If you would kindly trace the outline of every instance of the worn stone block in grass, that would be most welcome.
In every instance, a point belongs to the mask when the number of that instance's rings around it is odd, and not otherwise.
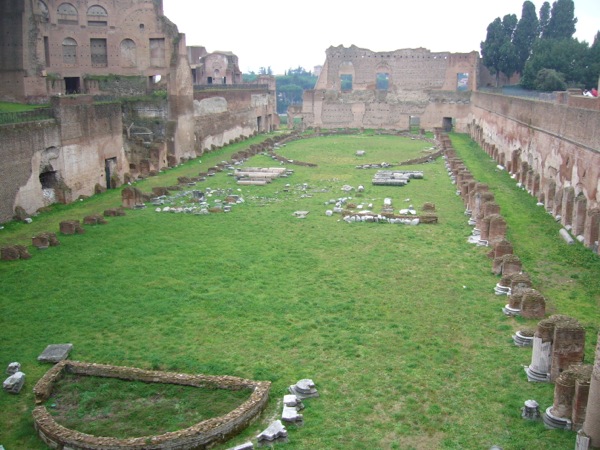
[[[0,259],[5,261],[9,261],[23,259],[28,259],[32,257],[29,252],[25,246],[21,245],[13,245],[9,246],[5,246],[0,249]]]
[[[288,435],[287,431],[285,427],[280,420],[276,420],[271,423],[267,429],[266,429],[257,436],[258,441],[267,441],[271,442],[275,441],[279,442],[286,439]]]
[[[59,227],[60,233],[65,235],[82,234],[86,232],[78,220],[68,220],[60,222]]]
[[[3,383],[3,389],[7,392],[13,394],[19,394],[24,385],[25,381],[25,375],[22,371],[18,371],[13,374],[6,379]]]
[[[291,385],[288,390],[292,394],[296,395],[297,398],[301,400],[308,398],[319,397],[319,394],[317,390],[314,382],[310,379],[303,379],[298,381],[295,385]]]
[[[48,232],[44,232],[32,237],[32,245],[39,249],[46,249],[51,246],[57,246],[61,244],[57,237],[55,233]]]
[[[111,208],[113,209],[108,209],[103,212],[104,217],[110,217],[125,216],[125,211],[121,208]]]
[[[85,216],[82,222],[86,225],[95,225],[106,224],[108,223],[101,214],[94,214],[93,215]]]
[[[45,350],[37,357],[38,361],[42,362],[53,363],[57,363],[68,358],[70,352],[73,348],[73,344],[52,344],[47,346]]]

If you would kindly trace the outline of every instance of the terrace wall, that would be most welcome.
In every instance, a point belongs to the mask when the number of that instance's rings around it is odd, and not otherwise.
[[[201,89],[195,90],[193,95],[194,121],[194,131],[196,138],[196,147],[201,153],[214,147],[220,147],[240,137],[248,137],[257,133],[274,131],[279,125],[279,118],[276,112],[276,105],[274,92],[259,86],[236,89]]]

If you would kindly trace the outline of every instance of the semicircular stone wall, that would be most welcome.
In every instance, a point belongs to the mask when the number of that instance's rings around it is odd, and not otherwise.
[[[168,450],[203,449],[228,439],[247,427],[262,411],[266,407],[271,383],[264,381],[255,381],[229,376],[192,375],[158,371],[151,371],[128,367],[106,365],[64,360],[57,364],[46,373],[33,388],[37,405],[33,411],[34,426],[39,436],[50,448],[80,450]],[[124,439],[94,436],[65,428],[57,423],[43,404],[51,396],[54,385],[65,373],[70,373],[87,376],[118,378],[124,380],[237,390],[246,388],[254,390],[248,400],[238,407],[225,415],[200,422],[186,429],[154,436],[147,436]]]

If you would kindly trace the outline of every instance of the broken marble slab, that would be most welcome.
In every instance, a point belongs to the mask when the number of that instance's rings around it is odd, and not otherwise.
[[[298,411],[304,409],[304,406],[300,399],[295,395],[293,394],[285,394],[284,397],[283,401],[284,405],[292,407],[296,407]]]
[[[37,359],[41,362],[56,363],[68,358],[69,354],[73,347],[73,344],[52,344],[47,346],[43,353],[39,355]]]
[[[3,388],[6,392],[14,394],[18,394],[21,390],[25,382],[25,375],[22,371],[18,371],[6,379],[3,383]]]
[[[292,423],[301,424],[303,421],[303,415],[299,413],[297,408],[294,406],[290,406],[284,405],[283,408],[281,420],[287,423]]]
[[[301,400],[306,398],[310,398],[319,397],[318,393],[313,380],[309,379],[303,379],[298,381],[295,385],[291,385],[288,389],[290,393],[295,395]]]
[[[288,435],[285,427],[280,420],[274,420],[269,426],[269,427],[262,432],[257,436],[258,441],[274,441],[277,439],[287,438]]]

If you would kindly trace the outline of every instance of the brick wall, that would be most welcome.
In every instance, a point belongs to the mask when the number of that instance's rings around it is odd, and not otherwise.
[[[43,206],[41,185],[39,179],[39,155],[46,149],[60,146],[60,135],[59,128],[54,120],[0,126],[0,156],[2,160],[0,167],[0,222],[11,220],[14,214],[14,207],[18,205],[32,212]],[[20,191],[20,201],[15,201]]]
[[[478,92],[473,94],[469,128],[471,136],[493,157],[499,162],[504,162],[533,195],[543,202],[548,210],[561,217],[563,225],[577,224],[576,230],[586,229],[585,220],[594,215],[590,213],[600,206],[600,130],[597,126],[600,121],[600,110],[578,108],[556,103],[543,102]],[[585,244],[590,246],[594,244],[587,236]],[[588,236],[597,236],[597,230]],[[579,206],[575,209],[575,197]]]

